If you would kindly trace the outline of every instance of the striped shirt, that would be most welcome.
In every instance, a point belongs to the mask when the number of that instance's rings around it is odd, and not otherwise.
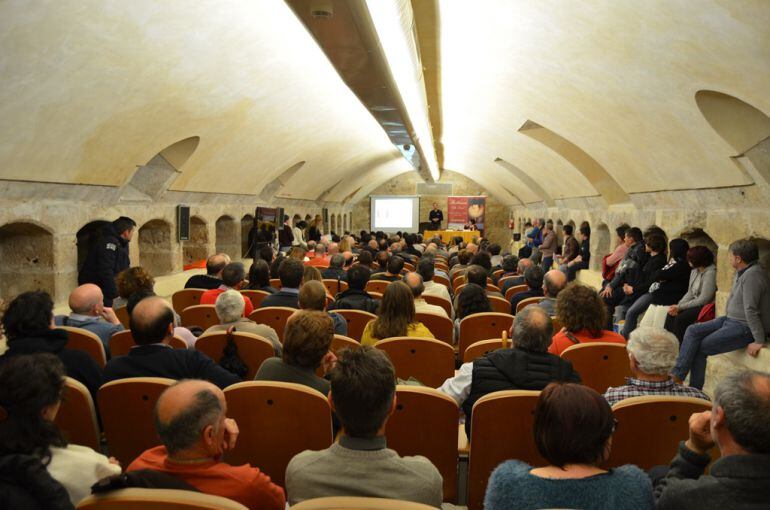
[[[625,386],[613,387],[608,388],[604,395],[606,399],[611,406],[624,399],[639,396],[658,396],[663,395],[692,397],[707,400],[711,400],[708,396],[700,390],[692,387],[677,384],[671,377],[666,381],[647,381],[628,377]]]

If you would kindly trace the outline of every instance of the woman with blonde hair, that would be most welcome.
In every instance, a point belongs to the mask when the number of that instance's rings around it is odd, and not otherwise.
[[[391,282],[386,288],[378,312],[378,317],[367,324],[363,332],[361,340],[362,345],[373,345],[378,341],[386,338],[408,336],[413,337],[434,338],[434,336],[426,326],[416,320],[415,315],[414,299],[412,291],[406,284],[401,281]]]

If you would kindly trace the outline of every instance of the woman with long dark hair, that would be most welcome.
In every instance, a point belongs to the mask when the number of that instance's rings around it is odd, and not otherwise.
[[[362,345],[373,345],[379,340],[394,337],[409,336],[413,337],[434,338],[433,334],[420,322],[416,321],[415,314],[414,299],[412,291],[406,284],[400,281],[394,281],[387,286],[378,310],[378,317],[367,324],[363,332],[361,340]]]

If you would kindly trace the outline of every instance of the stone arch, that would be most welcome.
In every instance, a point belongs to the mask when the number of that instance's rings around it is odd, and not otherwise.
[[[207,258],[209,249],[208,246],[208,228],[205,220],[198,216],[191,216],[190,221],[190,233],[189,240],[183,242],[183,260],[185,266]]]
[[[249,214],[245,214],[241,219],[241,253],[242,257],[247,257],[249,249],[249,233],[254,225],[254,216]]]
[[[718,249],[718,245],[711,236],[706,233],[702,228],[693,228],[681,232],[677,237],[680,237],[684,239],[689,243],[690,247],[699,246],[706,246],[714,255],[714,260],[717,261]]]
[[[609,227],[604,223],[600,223],[595,230],[592,230],[590,243],[591,249],[591,259],[589,265],[591,269],[601,271],[602,265],[602,258],[610,252],[611,248],[611,237]]]
[[[336,216],[333,214],[331,214],[331,219],[330,230],[331,232],[335,232],[336,228]]]
[[[104,220],[94,220],[81,227],[76,234],[77,264],[78,273],[82,268],[88,253],[92,247],[98,240],[102,232],[111,222]]]
[[[759,262],[763,267],[766,273],[770,276],[770,240],[760,237],[749,237],[757,244],[759,251]]]
[[[139,228],[138,234],[140,261],[140,265],[148,271],[153,276],[160,276],[171,273],[174,268],[171,239],[172,231],[170,223],[161,219],[154,219],[147,222]]]
[[[337,216],[337,229],[340,231],[336,232],[336,234],[341,236],[342,234],[342,218],[341,214],[338,213]]]
[[[25,220],[4,224],[0,229],[0,282],[0,298],[9,301],[22,292],[39,289],[47,292],[55,299],[54,245],[52,232],[44,227]]]
[[[348,216],[349,215],[345,214],[342,217],[342,228],[343,234],[347,229],[348,231],[348,220],[347,222]]]
[[[216,220],[215,227],[215,249],[217,253],[226,253],[233,259],[239,258],[240,248],[239,230],[235,220],[232,216],[224,215]]]

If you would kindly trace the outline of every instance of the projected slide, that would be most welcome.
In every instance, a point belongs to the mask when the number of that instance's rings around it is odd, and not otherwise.
[[[376,197],[372,195],[371,200],[371,227],[373,230],[392,231],[411,231],[416,232],[419,225],[419,198],[411,196],[393,196],[389,197],[383,196]]]

